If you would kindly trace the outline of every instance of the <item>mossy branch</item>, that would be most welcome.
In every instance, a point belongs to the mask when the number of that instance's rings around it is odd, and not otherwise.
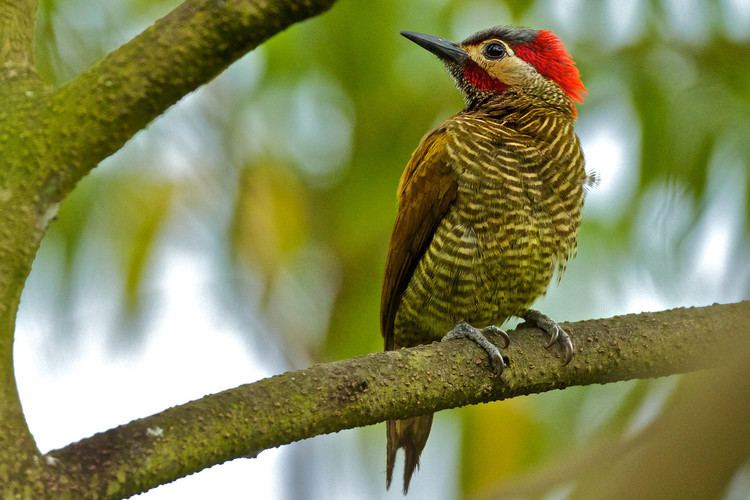
[[[512,334],[513,342],[506,352],[512,362],[499,381],[488,368],[485,353],[470,341],[455,341],[375,354],[349,360],[317,365],[301,371],[290,372],[209,396],[99,434],[48,454],[58,473],[57,493],[86,497],[121,498],[234,458],[255,455],[263,450],[326,433],[471,404],[503,399],[572,386],[667,375],[720,365],[720,361],[711,355],[715,346],[733,342],[745,336],[750,319],[750,300],[735,304],[673,310],[564,324],[577,345],[577,354],[567,367],[552,352],[543,350],[543,334],[535,329],[520,329]]]
[[[0,0],[0,69],[0,80],[18,77],[33,69],[33,42],[35,19],[37,4],[37,0]]]
[[[64,194],[84,175],[103,159],[119,149],[126,141],[183,96],[211,80],[231,63],[269,38],[293,24],[326,11],[336,0],[231,0],[221,1],[187,0],[173,11],[63,87],[52,96],[48,108],[48,131],[58,136],[50,138],[52,143],[63,142],[67,146],[60,149],[56,163],[74,171],[62,180],[60,188]]]
[[[290,25],[327,10],[336,0],[186,0],[181,6],[60,89],[53,89],[40,80],[33,65],[33,42],[37,0],[0,0],[0,197],[0,450],[0,498],[44,498],[52,483],[66,481],[51,464],[42,461],[22,411],[15,380],[13,360],[13,341],[16,313],[24,283],[49,221],[55,216],[59,204],[84,175],[180,98],[213,78],[234,60]],[[81,483],[88,497],[101,490],[87,482],[70,484],[66,490],[75,492]]]

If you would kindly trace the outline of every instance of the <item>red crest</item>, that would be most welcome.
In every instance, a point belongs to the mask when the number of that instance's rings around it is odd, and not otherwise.
[[[547,78],[556,82],[566,94],[573,100],[582,103],[586,93],[586,89],[580,78],[579,72],[574,62],[560,39],[553,32],[546,30],[539,30],[537,36],[530,42],[517,44],[513,46],[515,54],[522,59],[535,67],[538,73]]]

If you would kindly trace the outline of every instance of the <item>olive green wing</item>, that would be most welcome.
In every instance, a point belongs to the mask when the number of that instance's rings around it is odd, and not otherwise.
[[[393,332],[395,317],[403,294],[419,261],[426,251],[438,226],[456,199],[458,186],[456,177],[450,166],[447,148],[448,139],[446,129],[442,126],[424,137],[417,149],[413,154],[402,175],[398,191],[399,204],[397,216],[390,241],[384,281],[381,296],[381,329],[385,342],[386,351],[394,348]]]

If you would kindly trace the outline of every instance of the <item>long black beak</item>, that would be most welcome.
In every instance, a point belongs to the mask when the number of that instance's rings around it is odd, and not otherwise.
[[[469,56],[461,47],[454,43],[435,36],[421,33],[402,31],[401,34],[405,37],[441,58],[441,59],[461,64],[467,60]]]

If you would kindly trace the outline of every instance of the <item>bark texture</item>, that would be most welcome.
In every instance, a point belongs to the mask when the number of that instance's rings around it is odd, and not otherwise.
[[[565,368],[556,353],[544,350],[544,334],[538,329],[519,329],[511,333],[514,342],[505,352],[511,361],[501,380],[493,376],[484,351],[470,341],[454,341],[368,355],[360,358],[314,366],[303,370],[286,373],[200,399],[94,436],[50,453],[60,475],[56,493],[78,498],[95,497],[118,498],[140,492],[216,464],[317,435],[460,406],[510,398],[573,386],[666,375],[722,365],[715,348],[743,340],[750,317],[750,302],[743,303],[666,311],[563,324],[578,346],[574,360]]]
[[[186,94],[213,78],[234,60],[292,24],[324,12],[336,0],[188,0],[138,36],[110,54],[60,89],[54,89],[40,80],[33,65],[33,42],[37,0],[0,0],[0,183],[0,451],[0,492],[4,498],[40,498],[49,493],[46,487],[59,476],[39,454],[24,418],[16,387],[13,368],[13,339],[18,303],[34,257],[50,220],[54,218],[59,204],[82,177],[156,117]]]
[[[0,275],[0,495],[4,498],[123,498],[218,463],[311,436],[462,405],[512,397],[574,385],[665,375],[719,364],[715,358],[704,355],[714,343],[734,340],[747,331],[750,303],[631,316],[568,325],[580,352],[567,368],[543,348],[540,331],[521,331],[507,353],[513,362],[501,381],[492,377],[482,351],[468,342],[453,342],[379,354],[288,373],[198,400],[111,430],[43,456],[38,452],[23,415],[13,372],[13,339],[18,303],[35,254],[58,205],[83,176],[184,95],[212,79],[234,60],[291,24],[326,11],[336,0],[190,0],[58,90],[40,80],[32,64],[36,0],[0,0]]]

